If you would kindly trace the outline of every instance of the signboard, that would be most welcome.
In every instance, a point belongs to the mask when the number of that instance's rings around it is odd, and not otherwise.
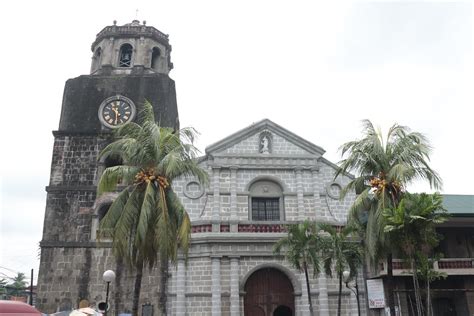
[[[368,298],[369,308],[373,309],[376,308],[384,308],[385,306],[385,298],[384,293],[383,280],[381,279],[373,279],[371,280],[366,280],[367,284]]]

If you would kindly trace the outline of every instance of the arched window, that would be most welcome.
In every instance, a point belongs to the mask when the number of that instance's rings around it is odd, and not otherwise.
[[[132,57],[133,51],[133,47],[129,44],[123,44],[120,49],[119,60],[119,67],[131,67]]]
[[[158,70],[159,58],[161,54],[161,52],[158,47],[154,47],[152,51],[151,66],[152,69],[156,71]]]
[[[100,224],[100,223],[105,216],[109,210],[109,209],[112,204],[112,202],[108,203],[106,203],[100,206],[100,207],[97,211],[96,223],[95,224],[97,230],[96,232],[96,236],[99,236]],[[112,237],[112,229],[108,230],[105,230],[101,232],[101,237],[104,238],[108,238]]]
[[[283,203],[283,192],[281,187],[278,183],[268,180],[259,180],[252,184],[249,189],[250,193],[250,210],[249,219],[255,221],[277,221],[284,220]]]
[[[98,219],[99,223],[104,217],[108,211],[112,203],[107,203],[102,205],[97,212]]]
[[[99,236],[100,235],[100,238],[108,239],[108,238],[112,237],[112,230],[100,231],[100,223],[105,216],[109,210],[109,209],[112,204],[112,202],[111,201],[100,205],[100,206],[97,210],[95,216],[93,217],[92,226],[91,238],[92,240],[96,240]]]
[[[116,154],[112,154],[105,159],[104,163],[104,167],[107,168],[115,166],[123,165],[123,161],[120,155]]]

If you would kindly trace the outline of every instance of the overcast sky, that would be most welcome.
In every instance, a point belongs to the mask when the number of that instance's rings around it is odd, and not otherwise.
[[[263,118],[267,118],[326,150],[325,157],[334,162],[340,161],[339,145],[360,136],[360,120],[368,118],[385,130],[395,122],[427,135],[433,146],[432,165],[444,179],[444,194],[474,194],[472,165],[474,128],[472,109],[474,105],[473,7],[471,2],[383,1],[368,2],[352,1],[282,1],[268,0],[210,1],[17,1],[3,6],[0,15],[2,45],[1,106],[2,152],[1,156],[0,274],[14,275],[5,268],[29,274],[31,268],[38,269],[39,242],[41,238],[46,197],[44,188],[48,185],[53,143],[52,131],[58,128],[64,83],[68,79],[89,73],[91,57],[90,47],[97,33],[116,19],[121,26],[137,17],[167,34],[173,47],[171,59],[175,66],[170,75],[176,82],[181,127],[193,125],[201,134],[198,145],[201,149]],[[429,190],[426,186],[416,185],[410,188],[415,191]]]

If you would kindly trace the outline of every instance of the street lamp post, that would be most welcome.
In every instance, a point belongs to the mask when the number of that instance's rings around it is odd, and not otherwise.
[[[361,315],[360,312],[359,292],[358,290],[357,275],[355,278],[355,284],[354,288],[353,288],[349,286],[350,276],[350,272],[346,270],[344,271],[343,272],[343,279],[345,283],[347,288],[349,289],[355,294],[357,303],[358,313],[359,316]]]
[[[104,272],[103,276],[103,280],[107,283],[106,292],[105,309],[104,316],[107,316],[108,306],[108,301],[109,289],[110,283],[114,281],[116,276],[113,270],[108,270]]]

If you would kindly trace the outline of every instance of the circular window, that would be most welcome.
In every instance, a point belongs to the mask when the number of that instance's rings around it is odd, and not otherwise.
[[[204,190],[202,185],[198,182],[193,180],[194,181],[190,181],[185,185],[184,190],[184,195],[189,198],[192,199],[197,199],[201,197],[204,193]]]
[[[326,187],[326,192],[329,197],[333,199],[338,200],[340,199],[341,195],[342,188],[341,185],[335,182],[333,182]]]

